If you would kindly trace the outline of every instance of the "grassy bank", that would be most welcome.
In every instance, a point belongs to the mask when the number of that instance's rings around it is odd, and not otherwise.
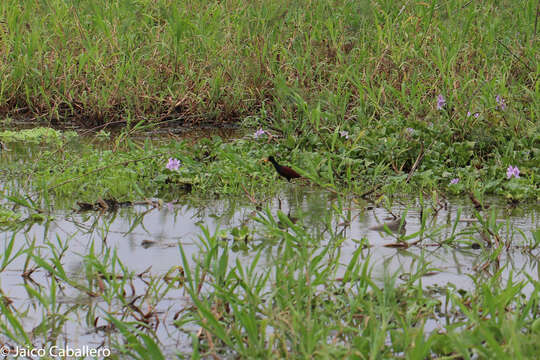
[[[154,0],[75,1],[51,0],[38,2],[7,0],[0,3],[0,70],[2,77],[0,92],[0,113],[14,117],[36,117],[63,123],[75,120],[87,126],[118,120],[130,122],[134,119],[167,120],[189,123],[236,121],[252,116],[252,121],[299,133],[327,126],[376,127],[389,121],[405,128],[411,123],[447,122],[464,132],[485,127],[509,127],[513,135],[526,136],[527,123],[540,118],[538,29],[535,21],[537,0],[472,2],[463,0],[418,2],[402,1],[248,1],[234,0],[221,2]],[[497,94],[506,100],[507,113],[494,114]],[[435,98],[441,93],[447,101],[444,111],[437,111]],[[468,112],[480,114],[479,118],[467,117]]]
[[[96,151],[79,167],[78,152],[64,154],[59,163],[53,152],[51,168],[46,159],[25,169],[36,169],[40,188],[54,187],[55,192],[110,195],[122,198],[155,194],[163,173],[163,160],[172,157],[185,162],[181,175],[200,193],[239,194],[267,184],[271,170],[260,166],[259,160],[273,154],[281,161],[293,165],[315,184],[360,193],[382,184],[388,192],[435,189],[457,194],[475,191],[505,195],[511,200],[537,199],[540,149],[540,104],[537,2],[490,1],[481,3],[462,1],[412,3],[388,1],[301,1],[221,2],[129,1],[125,0],[88,2],[68,1],[23,2],[8,0],[0,4],[1,73],[0,110],[8,127],[12,118],[30,118],[69,124],[73,121],[88,127],[118,121],[127,123],[127,135],[139,126],[162,121],[174,126],[179,124],[235,121],[262,134],[255,139],[252,132],[230,146],[220,140],[204,142],[194,148],[186,144],[150,150],[162,155],[151,157],[149,146],[114,146],[126,153]],[[124,183],[97,178],[98,192],[90,185],[71,180],[63,187],[57,185],[92,170],[97,175],[100,165]],[[127,167],[113,166],[128,160]]]

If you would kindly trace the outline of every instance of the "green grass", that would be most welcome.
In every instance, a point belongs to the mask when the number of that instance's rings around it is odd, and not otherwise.
[[[8,117],[4,123],[9,127],[13,118],[31,117],[65,125],[74,122],[88,127],[118,121],[128,124],[110,152],[95,150],[84,159],[61,149],[38,156],[26,170],[41,193],[73,194],[86,199],[88,194],[130,199],[156,195],[164,183],[193,184],[196,193],[234,194],[259,192],[270,180],[271,171],[258,162],[270,154],[295,167],[312,182],[327,188],[360,194],[382,184],[384,193],[424,190],[451,193],[501,194],[511,201],[539,198],[540,116],[539,55],[537,1],[438,2],[382,1],[258,1],[192,2],[125,0],[88,2],[68,1],[22,2],[11,0],[0,3],[0,34],[2,82],[0,86],[0,111]],[[125,138],[161,120],[175,126],[180,124],[234,121],[252,129],[262,128],[267,133],[256,141],[248,137],[228,145],[219,139],[195,145],[194,153],[188,144],[157,148],[149,145],[121,147]],[[177,157],[187,165],[172,179],[160,165],[170,157]],[[508,166],[518,166],[521,178],[505,179]],[[439,93],[446,101],[441,110],[436,107]],[[496,101],[502,97],[505,107]]]
[[[49,137],[45,131],[35,130],[0,133],[5,149],[0,157],[1,171],[5,185],[1,192],[2,197],[31,209],[72,208],[77,201],[89,202],[111,198],[121,201],[136,201],[155,197],[168,201],[187,196],[192,199],[245,195],[261,203],[281,190],[286,180],[279,177],[270,163],[262,161],[270,154],[279,154],[278,161],[294,167],[305,178],[294,181],[299,184],[321,188],[334,193],[360,195],[377,189],[371,196],[421,192],[438,196],[469,195],[482,202],[484,197],[493,194],[503,196],[511,206],[523,201],[534,201],[540,198],[540,165],[530,150],[540,150],[536,145],[526,151],[516,138],[485,157],[458,143],[444,144],[451,141],[441,130],[438,138],[415,134],[408,138],[401,137],[401,133],[389,133],[376,144],[369,136],[351,133],[347,139],[334,132],[321,133],[322,143],[312,146],[276,137],[276,131],[268,131],[257,139],[250,133],[230,141],[215,137],[194,142],[187,140],[133,140],[126,131],[111,140],[103,139],[101,134],[91,137],[79,137],[70,132],[64,133],[53,131]],[[508,165],[519,166],[520,178],[506,178]],[[177,170],[168,170],[166,166],[169,158],[178,158],[181,164]],[[423,159],[415,169],[409,168],[423,154]],[[450,183],[453,178],[460,179],[457,184]],[[421,151],[424,141],[430,144]]]
[[[0,5],[0,44],[2,48],[0,102],[3,114],[41,117],[62,122],[74,119],[88,125],[116,120],[149,119],[178,119],[182,122],[217,121],[237,121],[252,115],[273,126],[293,128],[299,131],[327,126],[377,127],[388,121],[409,123],[448,122],[467,132],[470,126],[478,128],[479,124],[506,127],[521,135],[528,123],[539,118],[538,55],[538,31],[534,34],[537,0],[470,2],[465,0],[416,2],[404,1],[246,1],[233,0],[225,2],[153,0],[76,1],[50,0],[39,2],[7,0]],[[498,93],[506,100],[509,110],[505,116],[492,114]],[[434,98],[441,93],[449,101],[443,114],[434,110]],[[481,113],[479,120],[465,118],[468,111]]]
[[[194,270],[186,271],[186,288],[194,303],[196,312],[186,314],[179,324],[193,322],[207,330],[197,344],[207,355],[222,354],[231,349],[241,357],[272,358],[406,358],[410,359],[475,357],[486,358],[514,356],[521,358],[533,358],[538,351],[538,334],[531,329],[538,310],[538,293],[535,289],[527,296],[522,291],[526,284],[538,289],[538,282],[529,277],[526,281],[501,280],[502,272],[493,260],[488,261],[495,275],[487,279],[476,273],[476,290],[469,292],[452,285],[445,287],[422,287],[422,278],[432,271],[438,271],[420,258],[418,265],[402,283],[397,280],[397,274],[386,274],[383,279],[375,280],[371,272],[369,252],[359,248],[353,253],[348,264],[340,264],[342,239],[338,233],[330,231],[330,238],[322,247],[319,239],[312,237],[304,225],[291,223],[285,214],[279,213],[275,217],[268,212],[259,215],[258,221],[263,224],[262,234],[266,243],[278,244],[267,271],[254,271],[261,254],[257,254],[249,264],[236,263],[227,267],[230,250],[227,245],[219,242],[218,237],[207,232],[202,240],[203,247]],[[425,331],[424,326],[438,318],[445,318],[439,331]],[[205,282],[207,292],[199,293],[201,281]],[[184,269],[193,268],[184,256]],[[463,240],[456,240],[451,247]]]

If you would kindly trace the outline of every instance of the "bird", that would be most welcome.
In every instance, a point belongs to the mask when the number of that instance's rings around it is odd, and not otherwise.
[[[299,174],[294,170],[289,167],[278,164],[274,157],[270,155],[266,161],[268,161],[272,163],[278,174],[285,178],[290,182],[291,179],[301,177],[301,175]]]

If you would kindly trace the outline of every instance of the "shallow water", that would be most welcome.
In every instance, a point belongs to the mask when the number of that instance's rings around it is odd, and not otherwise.
[[[429,264],[430,274],[422,279],[424,289],[443,289],[449,286],[471,291],[475,285],[474,278],[480,276],[485,243],[473,220],[458,222],[455,231],[461,239],[458,246],[438,246],[450,237],[459,209],[461,219],[474,219],[474,210],[468,201],[453,199],[442,202],[446,205],[435,213],[431,202],[405,198],[395,199],[388,209],[352,198],[340,199],[321,189],[287,183],[283,192],[277,197],[257,206],[242,198],[224,200],[188,201],[155,207],[148,205],[139,205],[112,212],[88,212],[62,211],[52,214],[52,219],[42,224],[34,224],[16,232],[5,231],[0,236],[0,250],[3,254],[14,235],[16,240],[12,254],[34,242],[34,254],[49,260],[56,251],[70,279],[84,283],[89,260],[85,256],[92,252],[102,260],[108,251],[113,251],[128,273],[140,274],[127,288],[132,299],[149,294],[149,283],[167,273],[174,273],[182,263],[179,248],[180,244],[189,259],[196,258],[202,250],[201,239],[203,226],[212,234],[221,229],[223,241],[229,242],[231,251],[229,262],[240,261],[248,266],[258,250],[264,251],[257,268],[261,271],[276,258],[275,244],[267,241],[263,231],[252,231],[250,241],[234,240],[227,229],[245,227],[252,230],[262,227],[255,219],[268,211],[274,215],[280,210],[303,225],[314,237],[321,240],[318,246],[323,247],[328,243],[330,233],[342,235],[340,261],[345,270],[357,248],[364,247],[361,260],[369,259],[374,281],[381,284],[387,274],[395,274],[401,282],[421,264]],[[107,333],[94,330],[107,323],[103,320],[109,311],[121,312],[125,304],[118,304],[112,309],[100,299],[58,281],[59,291],[56,312],[67,312],[68,319],[56,341],[74,346],[88,345],[95,348],[107,343]],[[503,252],[497,267],[503,269],[503,277],[513,274],[514,280],[522,278],[525,273],[538,280],[538,253],[524,251],[524,242],[518,230],[528,236],[540,226],[540,210],[537,204],[523,204],[513,210],[493,199],[488,214],[494,213],[503,223],[499,231],[501,239],[515,238],[509,250]],[[31,281],[22,277],[28,256],[18,256],[0,273],[1,289],[13,308],[22,313],[29,310],[23,321],[27,333],[38,326],[47,311],[42,305],[29,298],[27,286],[47,295],[51,286],[51,277],[41,268],[30,274]],[[178,329],[173,326],[174,315],[191,305],[182,288],[171,289],[157,304],[156,334],[165,348],[189,353],[190,339],[186,332],[198,329]],[[405,237],[421,230],[422,214],[428,213],[422,242],[405,249],[384,246],[396,243],[396,235],[369,229],[392,219],[390,213],[406,216]],[[442,326],[431,319],[425,326],[428,331]],[[36,337],[37,344],[48,340]],[[526,294],[534,289],[527,287],[523,290]],[[485,272],[497,270],[490,266]]]

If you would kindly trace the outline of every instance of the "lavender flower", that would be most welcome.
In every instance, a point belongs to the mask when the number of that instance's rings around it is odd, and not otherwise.
[[[520,171],[517,166],[515,167],[514,168],[511,164],[507,169],[507,177],[508,179],[512,178],[512,176],[519,178]]]
[[[342,130],[343,131],[339,131],[340,136],[346,138],[344,139],[349,139],[349,135],[348,131]]]
[[[457,184],[460,180],[459,178],[455,178],[450,181],[450,185]]]
[[[178,170],[178,169],[181,164],[179,160],[175,158],[169,158],[167,163],[166,168],[170,170]]]
[[[496,101],[498,105],[498,106],[501,110],[505,110],[506,108],[506,104],[504,99],[499,95],[496,96]]]
[[[415,130],[412,128],[409,127],[405,129],[406,133],[411,136],[415,133]]]
[[[253,134],[254,138],[258,138],[266,133],[265,132],[262,128],[260,128]]]
[[[478,118],[480,114],[477,112],[473,114],[469,111],[467,113],[467,117],[470,117],[472,115],[476,118]]]
[[[439,94],[437,98],[437,110],[442,110],[446,104],[446,101],[442,94]]]

